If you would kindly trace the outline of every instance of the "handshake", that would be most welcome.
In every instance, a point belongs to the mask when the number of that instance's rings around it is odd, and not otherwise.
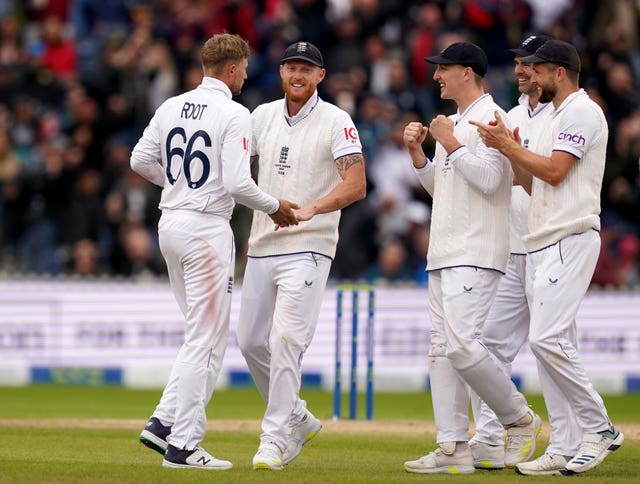
[[[275,230],[293,225],[298,225],[299,222],[309,220],[316,214],[312,205],[308,205],[301,207],[295,203],[284,199],[279,199],[280,205],[278,210],[274,213],[269,215],[276,225]]]

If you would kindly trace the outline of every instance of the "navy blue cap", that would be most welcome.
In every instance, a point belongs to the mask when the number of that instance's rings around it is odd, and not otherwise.
[[[468,42],[455,42],[441,51],[440,55],[425,57],[425,61],[432,64],[456,64],[471,68],[479,76],[484,77],[488,69],[488,61],[485,53],[478,45]]]
[[[320,51],[316,46],[309,42],[302,42],[297,42],[289,46],[284,52],[281,62],[283,65],[287,60],[298,59],[303,60],[311,63],[323,69],[324,65],[323,57]]]
[[[543,45],[548,41],[553,39],[552,37],[547,35],[542,34],[540,35],[532,35],[525,38],[522,42],[517,48],[509,49],[506,51],[522,56],[528,56],[534,54],[538,48],[539,48]]]
[[[558,40],[549,40],[544,44],[532,55],[522,58],[522,62],[531,63],[552,63],[566,68],[579,73],[581,69],[581,62],[577,50],[572,44]]]

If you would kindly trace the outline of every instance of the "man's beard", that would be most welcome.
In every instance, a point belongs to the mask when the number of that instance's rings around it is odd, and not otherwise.
[[[297,90],[294,94],[288,85],[283,82],[282,87],[287,99],[294,102],[300,102],[304,101],[308,99],[312,96],[315,89],[311,90],[308,85],[301,91]]]
[[[544,103],[548,103],[552,101],[555,97],[557,93],[557,89],[545,87],[546,88],[541,88],[541,94],[539,100],[540,102]]]
[[[244,82],[240,83],[236,83],[229,86],[231,91],[234,96],[237,96],[241,94],[241,92]]]

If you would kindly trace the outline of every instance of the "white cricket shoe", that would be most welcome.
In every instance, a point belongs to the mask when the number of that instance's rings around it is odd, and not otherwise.
[[[528,412],[516,422],[506,427],[507,433],[506,443],[505,462],[506,467],[512,468],[517,464],[528,461],[535,452],[536,442],[536,438],[540,432],[541,428],[541,418],[530,409],[528,409]]]
[[[192,450],[179,449],[169,444],[161,466],[171,468],[188,468],[210,470],[228,470],[233,467],[232,463],[228,461],[218,459],[211,455],[201,447],[199,446]]]
[[[467,444],[463,442],[464,448],[457,448],[456,442],[445,442],[440,444],[436,450],[422,457],[417,460],[404,462],[404,467],[407,472],[429,474],[469,474],[474,472],[473,457]]]
[[[520,463],[515,466],[516,473],[523,475],[562,475],[568,461],[572,458],[557,454],[545,453],[536,459],[531,461]]]
[[[322,427],[320,420],[317,418],[307,410],[305,415],[301,421],[294,425],[290,426],[287,442],[287,446],[282,459],[283,464],[286,465],[292,461],[298,456],[302,449],[303,445],[316,436]]]
[[[503,469],[505,466],[505,450],[503,445],[491,445],[483,442],[472,440],[468,443],[473,457],[473,464],[476,469],[492,470]]]
[[[273,470],[278,471],[283,469],[282,453],[278,446],[271,442],[265,442],[260,444],[258,449],[252,460],[253,469],[258,470]]]
[[[583,437],[582,443],[576,455],[567,463],[566,468],[571,473],[581,473],[589,470],[597,466],[605,459],[607,455],[616,450],[621,446],[624,440],[624,435],[614,425],[608,430],[597,433],[586,433]]]

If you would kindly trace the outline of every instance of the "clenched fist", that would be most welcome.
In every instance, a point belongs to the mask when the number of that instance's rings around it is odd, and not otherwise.
[[[403,141],[406,147],[411,150],[420,147],[424,141],[428,132],[428,128],[419,122],[411,122],[405,127],[403,137]]]
[[[431,134],[435,140],[442,143],[443,139],[448,136],[452,136],[454,128],[454,124],[451,119],[443,115],[437,115],[431,122],[429,128]]]

